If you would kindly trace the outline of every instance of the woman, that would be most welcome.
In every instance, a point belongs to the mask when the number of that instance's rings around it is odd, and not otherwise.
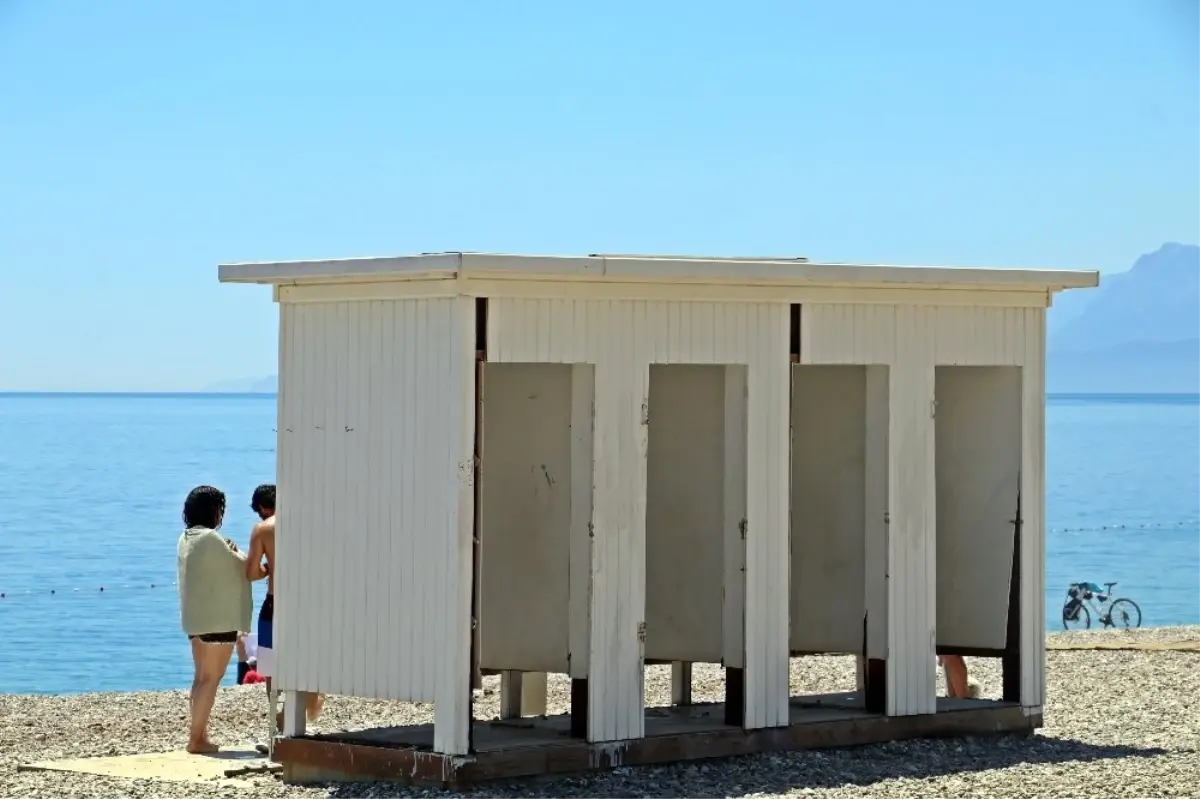
[[[220,682],[224,675],[239,633],[249,631],[252,611],[251,587],[245,576],[245,557],[229,539],[224,538],[217,532],[222,524],[226,503],[225,494],[210,486],[199,486],[191,491],[185,501],[183,512],[184,531],[178,542],[178,580],[182,626],[190,641],[194,667],[194,676],[189,696],[190,726],[187,751],[194,754],[215,753],[219,748],[208,739],[207,724]]]

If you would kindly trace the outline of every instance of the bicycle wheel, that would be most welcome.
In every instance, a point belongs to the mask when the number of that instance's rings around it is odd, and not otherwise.
[[[1081,602],[1076,601],[1075,603],[1067,603],[1063,608],[1063,626],[1064,630],[1077,630],[1090,628],[1090,614],[1086,606]]]
[[[1109,617],[1114,628],[1133,629],[1140,627],[1142,616],[1140,608],[1133,600],[1121,598],[1112,602],[1109,608]]]

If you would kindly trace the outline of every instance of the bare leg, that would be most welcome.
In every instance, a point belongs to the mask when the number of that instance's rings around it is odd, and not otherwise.
[[[323,707],[325,696],[317,693],[308,694],[306,712],[307,720],[311,722],[317,719]]]
[[[276,711],[275,725],[276,733],[281,735],[283,728],[283,710]],[[266,690],[269,698],[273,683],[271,677],[266,677],[265,682]]]
[[[946,655],[941,658],[945,672],[948,694],[952,698],[968,698],[968,674],[964,659],[960,656],[952,655]]]
[[[207,734],[207,726],[218,688],[230,660],[233,649],[233,644],[210,644],[192,640],[192,646],[194,663],[196,667],[197,677],[191,700],[191,719],[187,751],[194,754],[218,752],[218,747],[209,740]]]

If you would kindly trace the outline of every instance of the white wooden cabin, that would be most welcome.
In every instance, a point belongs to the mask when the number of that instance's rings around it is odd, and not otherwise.
[[[434,703],[436,722],[427,747],[445,782],[501,744],[481,743],[470,707],[479,669],[504,672],[506,691],[516,691],[520,675],[568,674],[572,680],[572,719],[555,734],[580,739],[590,766],[695,755],[635,749],[650,737],[642,681],[646,661],[677,663],[678,701],[685,704],[689,663],[722,663],[728,676],[722,724],[737,731],[796,726],[798,711],[789,694],[789,656],[816,653],[857,654],[861,668],[855,711],[889,719],[966,712],[937,698],[935,652],[1005,657],[1005,696],[987,707],[1031,727],[1040,724],[1044,693],[1044,365],[1046,310],[1055,291],[1098,285],[1096,272],[870,266],[773,259],[608,255],[562,257],[445,253],[399,257],[222,265],[222,282],[271,284],[280,307],[276,684],[289,694],[287,734],[276,753],[298,776],[311,761],[304,738],[301,691]],[[797,732],[766,745],[803,746]],[[522,712],[509,694],[507,716]]]

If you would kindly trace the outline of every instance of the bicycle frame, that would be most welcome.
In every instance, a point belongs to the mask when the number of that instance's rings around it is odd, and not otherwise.
[[[1103,627],[1111,626],[1111,612],[1105,608],[1112,608],[1113,594],[1094,591],[1087,583],[1073,583],[1068,589],[1068,597],[1063,607],[1064,614],[1073,603],[1080,605]]]

